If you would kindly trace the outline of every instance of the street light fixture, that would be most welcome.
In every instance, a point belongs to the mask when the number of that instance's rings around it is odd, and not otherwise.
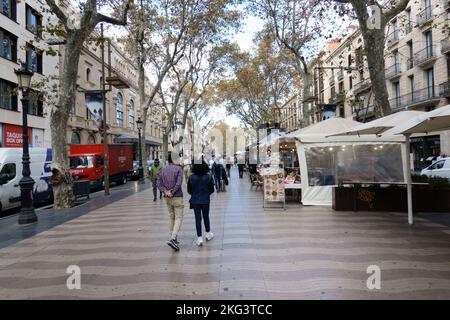
[[[142,154],[141,137],[141,133],[143,122],[140,116],[139,116],[137,121],[136,122],[138,130],[138,142],[139,154],[138,152],[139,158],[139,184],[143,184],[145,183],[144,176],[143,167]]]
[[[18,86],[22,93],[22,97],[21,101],[22,105],[22,111],[23,149],[22,162],[23,166],[22,173],[22,178],[19,183],[21,194],[21,209],[18,220],[18,224],[27,224],[36,222],[38,220],[34,210],[32,196],[34,181],[31,177],[30,165],[28,127],[27,119],[28,111],[28,96],[31,85],[31,79],[34,73],[28,69],[26,65],[22,64],[21,68],[14,71],[18,80]]]

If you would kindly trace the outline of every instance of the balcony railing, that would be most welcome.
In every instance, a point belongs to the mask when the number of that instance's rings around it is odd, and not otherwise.
[[[443,2],[443,6],[444,10],[450,10],[450,0],[442,0]]]
[[[329,85],[330,87],[334,85],[335,83],[335,76],[336,75],[332,74],[329,80]]]
[[[412,58],[408,58],[406,63],[406,67],[407,69],[405,70],[409,70],[413,68],[414,66],[414,59]]]
[[[412,32],[413,28],[413,25],[412,21],[408,21],[406,24],[405,29],[405,34],[410,34],[408,33]]]
[[[446,54],[446,53],[450,52],[450,37],[448,37],[442,40],[441,41],[441,52],[442,54]]]
[[[371,86],[371,81],[370,79],[366,79],[366,80],[361,81],[354,85],[353,89],[353,93],[356,94],[357,94],[366,90],[370,88]]]
[[[447,81],[439,85],[439,94],[441,97],[450,98],[450,80]]]
[[[333,94],[332,94],[329,100],[329,104],[337,104],[341,102],[343,102],[345,95],[344,93],[335,93]]]
[[[424,7],[426,8],[417,14],[417,18],[416,20],[418,25],[420,26],[432,20],[433,16],[433,12],[431,4],[430,6]]]
[[[344,77],[344,72],[341,68],[337,73],[337,75],[338,81],[342,81]]]
[[[310,87],[311,88],[306,89],[303,93],[304,94],[303,101],[311,101],[316,99],[316,96],[314,92],[314,89]]]
[[[397,63],[393,65],[387,68],[386,67],[385,73],[386,79],[393,79],[401,75],[402,71],[402,69],[400,63]]]
[[[362,122],[367,121],[373,117],[374,115],[375,117],[375,109],[374,105],[371,105],[364,108],[361,108],[354,110],[353,115],[356,121],[360,121]]]
[[[387,36],[388,45],[392,45],[398,42],[399,40],[399,31],[400,30],[396,29]]]
[[[431,45],[417,52],[414,56],[414,66],[420,66],[425,64],[436,59],[436,46],[432,45]]]
[[[439,95],[439,91],[437,87],[429,87],[418,90],[416,90],[405,95],[400,96],[389,100],[390,104],[392,110],[398,110],[411,107],[417,106],[421,106],[425,104],[432,104],[438,102],[440,99]]]

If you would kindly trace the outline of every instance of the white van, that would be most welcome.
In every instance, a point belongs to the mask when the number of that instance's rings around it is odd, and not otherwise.
[[[20,198],[21,194],[19,183],[22,177],[22,148],[0,148],[0,211],[21,206]],[[51,187],[48,182],[51,176],[51,172],[52,154],[51,149],[39,148],[30,148],[30,164],[31,176],[35,182],[33,189],[33,202],[36,204],[51,201],[53,195]]]
[[[437,161],[428,167],[422,170],[421,173],[423,175],[441,177],[450,179],[450,157],[448,157]]]

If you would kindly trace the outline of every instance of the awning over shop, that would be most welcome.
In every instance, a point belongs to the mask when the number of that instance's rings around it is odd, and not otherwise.
[[[117,143],[138,143],[138,137],[124,134],[125,135],[121,135],[114,138],[114,142]],[[158,142],[151,140],[146,139],[146,145],[157,146],[162,146],[162,144]]]

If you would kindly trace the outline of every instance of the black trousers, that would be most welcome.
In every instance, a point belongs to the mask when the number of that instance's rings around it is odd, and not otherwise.
[[[194,209],[196,225],[197,236],[200,237],[202,236],[202,216],[203,218],[206,232],[210,232],[210,220],[209,218],[210,204],[192,204],[193,209]]]

